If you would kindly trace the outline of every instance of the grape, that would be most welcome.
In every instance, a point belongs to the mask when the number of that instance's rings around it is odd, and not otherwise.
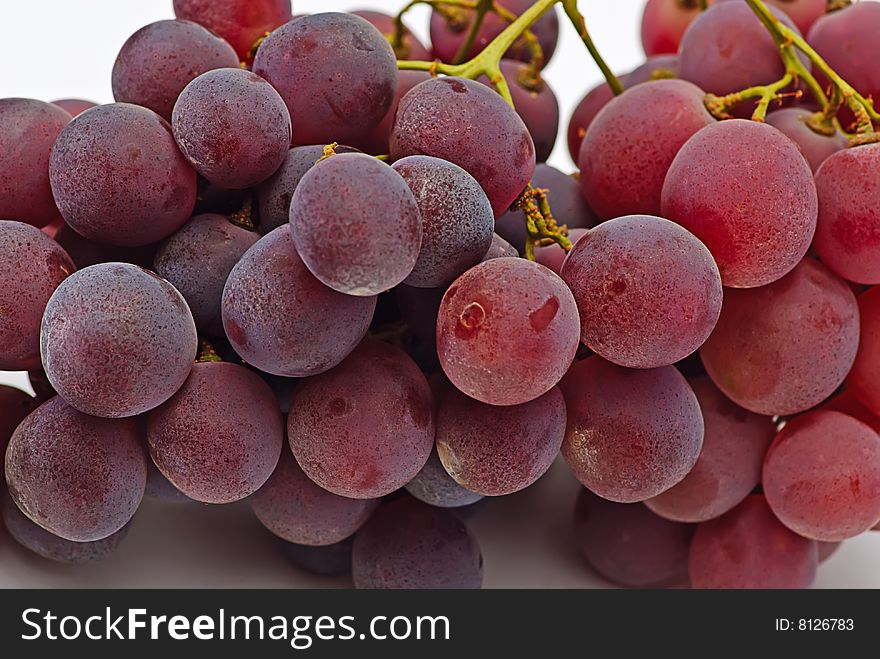
[[[444,398],[437,415],[437,452],[444,467],[456,482],[469,490],[485,496],[499,496],[513,493],[532,485],[548,470],[558,454],[566,428],[566,411],[564,398],[558,387],[554,387],[544,395],[530,402],[515,406],[497,407],[476,401],[455,390],[450,391]]]
[[[705,426],[703,447],[695,466],[681,482],[660,495],[644,502],[655,513],[670,520],[684,522],[701,522],[718,517],[737,506],[760,482],[764,456],[776,431],[770,419],[750,413],[729,401],[705,375],[689,380],[701,407]]]
[[[406,70],[398,72],[398,81],[397,90],[390,108],[380,123],[356,142],[360,149],[367,153],[375,155],[389,154],[390,150],[390,137],[394,121],[400,101],[409,91],[419,84],[432,78],[429,73],[422,71],[411,71]]]
[[[339,154],[325,160],[306,172],[293,194],[290,210],[290,229],[294,244],[303,261],[316,278],[334,290],[356,296],[371,296],[392,288],[408,277],[416,264],[422,242],[422,222],[417,201],[403,177],[385,163],[363,154]]]
[[[294,144],[310,144],[335,142],[352,143],[377,126],[389,110],[394,97],[397,84],[396,58],[390,44],[379,31],[364,19],[350,14],[322,13],[291,21],[274,31],[261,45],[254,61],[253,71],[268,80],[280,93],[289,108],[294,128]]]
[[[171,121],[173,108],[179,95],[190,82],[205,72],[221,68],[235,68],[239,66],[239,59],[232,47],[225,41],[200,25],[189,21],[163,20],[148,25],[135,32],[124,44],[115,61],[112,72],[113,95],[117,102],[131,103],[151,109],[166,120]]]
[[[842,541],[867,531],[880,521],[880,435],[867,425],[847,415],[831,411],[817,411],[789,420],[777,436],[766,455],[763,468],[763,488],[768,504],[783,524],[800,535],[827,542]]]
[[[58,106],[72,117],[75,117],[89,109],[96,106],[97,104],[93,102],[81,99],[62,99],[51,102],[52,104]]]
[[[699,0],[648,0],[643,11],[641,22],[641,42],[645,53],[649,56],[670,53],[677,53],[684,33],[688,26],[699,16],[701,11]]]
[[[286,542],[282,543],[284,553],[294,563],[308,572],[324,576],[336,576],[349,575],[351,571],[351,557],[354,538],[348,538],[332,545],[318,546],[303,545]]]
[[[13,435],[6,453],[5,470],[10,496],[25,515],[51,533],[66,540],[88,542],[104,539],[120,530],[132,518],[143,497],[146,479],[146,464],[135,422],[130,419],[102,419],[78,412],[59,397],[55,397],[38,408],[23,421]]]
[[[250,52],[257,40],[291,19],[291,0],[173,0],[174,10],[176,18],[197,22],[231,43],[242,60],[248,60]]]
[[[483,560],[477,541],[464,524],[450,511],[430,506],[410,497],[403,497],[381,507],[373,516],[355,538],[352,554],[353,575],[355,587],[361,589],[478,589],[482,586]]]
[[[672,366],[646,370],[632,370],[619,367],[598,357],[592,357],[574,364],[561,385],[568,412],[568,425],[562,447],[562,454],[577,478],[594,493],[604,498],[621,503],[634,503],[654,497],[682,481],[697,461],[703,441],[704,425],[699,403],[684,377]]]
[[[202,74],[187,85],[174,106],[172,125],[174,137],[183,153],[197,171],[209,181],[222,188],[241,189],[251,187],[269,178],[284,162],[290,145],[291,133],[291,119],[283,99],[269,83],[253,73],[240,69],[222,68]]]
[[[815,409],[819,410],[840,412],[856,419],[869,426],[880,435],[880,418],[859,401],[854,394],[852,384],[850,388],[834,396]],[[862,341],[864,345],[867,334],[863,326],[862,333]],[[864,312],[862,312],[862,321],[864,322]],[[856,364],[860,363],[858,355]],[[855,366],[850,376],[851,378],[855,368]]]
[[[701,129],[716,122],[704,107],[702,90],[687,82],[679,80],[660,80],[635,86],[611,101],[599,112],[582,142],[578,158],[581,188],[592,209],[602,220],[632,214],[660,215],[662,183],[673,160],[685,142]],[[632,125],[640,125],[639,131],[632,131]]]
[[[42,321],[40,340],[43,366],[52,385],[65,401],[80,411],[95,416],[113,418],[133,416],[152,409],[169,399],[183,384],[190,372],[197,348],[196,330],[192,316],[184,299],[172,285],[151,272],[130,264],[111,263],[93,266],[77,272],[62,283],[50,299]]]
[[[433,59],[431,53],[408,28],[404,28],[402,45],[403,52],[398,53],[399,59],[429,61]],[[380,11],[356,10],[349,13],[360,17],[368,21],[390,41],[394,36],[396,29],[394,16]]]
[[[547,246],[535,246],[535,260],[539,263],[550,269],[557,274],[561,274],[563,265],[570,251],[566,252],[559,244],[555,243]],[[568,238],[573,245],[590,232],[586,229],[573,229],[568,231]]]
[[[761,495],[753,495],[748,497],[734,509],[721,517],[699,524],[693,538],[689,556],[689,571],[692,587],[699,589],[771,589],[808,588],[815,579],[818,557],[817,543],[792,533],[778,521]]]
[[[247,250],[257,242],[260,235],[236,226],[222,215],[206,214],[196,216],[161,246],[155,257],[155,271],[178,289],[190,307],[197,327],[200,331],[217,336],[223,336],[222,315],[222,298],[224,286],[231,270]]]
[[[566,225],[569,230],[594,227],[598,222],[581,193],[578,182],[572,177],[542,162],[536,166],[532,179],[534,187],[546,190],[548,199],[554,217],[560,225]],[[524,252],[526,243],[526,226],[524,213],[520,210],[510,210],[496,221],[496,232],[515,247],[520,252]]]
[[[718,268],[706,247],[692,234],[674,223],[656,217],[635,215],[611,220],[593,229],[572,248],[562,270],[562,277],[575,295],[581,320],[581,340],[592,350],[613,363],[632,368],[652,368],[673,364],[697,350],[710,335],[721,313],[723,293]]]
[[[231,271],[224,289],[222,316],[225,332],[236,352],[249,363],[264,372],[287,377],[301,377],[324,372],[337,364],[356,347],[368,330],[376,305],[376,297],[357,297],[341,294],[325,286],[310,273],[294,248],[288,226],[283,226],[266,235],[244,254],[239,262]]]
[[[457,508],[471,505],[481,500],[483,496],[467,489],[458,484],[449,474],[444,467],[435,447],[431,453],[426,464],[422,469],[405,487],[406,491],[415,498],[430,505],[445,508]]]
[[[764,286],[778,280],[794,268],[807,252],[815,230],[818,207],[816,189],[809,166],[796,145],[774,127],[742,119],[711,124],[692,137],[679,151],[670,168],[663,186],[661,215],[684,226],[704,242],[717,262],[725,287],[746,288]]]
[[[429,288],[447,284],[480,261],[491,245],[494,223],[494,215],[488,199],[477,181],[463,169],[452,163],[428,156],[410,156],[397,161],[393,167],[411,189],[418,205],[422,223],[422,244],[415,266],[404,282],[411,286]]]
[[[341,496],[363,499],[384,496],[402,487],[416,476],[426,462],[433,445],[435,426],[431,391],[425,378],[411,359],[398,348],[372,340],[365,340],[349,357],[333,370],[305,381],[294,392],[288,419],[288,436],[293,453],[306,475],[323,488]]]
[[[464,21],[460,24],[450,25],[446,19],[436,11],[432,12],[430,24],[430,36],[435,56],[444,62],[451,63],[468,36],[474,16],[473,10],[464,10]],[[558,18],[555,8],[551,8],[537,21],[532,25],[531,29],[537,38],[541,47],[545,63],[550,61],[556,49],[559,29]],[[485,17],[472,47],[465,57],[464,61],[471,59],[477,55],[508,26],[508,22],[493,12],[489,12]],[[531,61],[532,56],[524,40],[520,39],[505,53],[505,57],[526,62]],[[501,0],[498,4],[517,16],[523,13],[533,4],[533,0]]]
[[[437,326],[437,351],[444,371],[454,385],[465,394],[490,405],[515,405],[531,401],[545,393],[558,383],[574,359],[579,341],[579,324],[576,304],[570,291],[559,277],[543,266],[524,259],[502,258],[484,262],[469,270],[453,283],[442,299]]]
[[[36,228],[19,222],[0,220],[0,281],[4,282],[0,290],[0,370],[15,370],[34,369],[40,365],[39,342],[40,321],[50,297],[58,286],[76,269],[68,254],[53,240]]]
[[[654,81],[660,79],[678,78],[679,74],[679,55],[665,54],[648,57],[644,63],[625,76],[625,87],[628,88],[646,82]]]
[[[531,136],[521,119],[499,94],[477,82],[455,77],[430,79],[416,86],[401,99],[391,133],[390,146],[392,159],[396,160],[409,155],[431,155],[457,164],[474,176],[487,194],[497,218],[507,211],[529,182],[535,167],[535,149]]]
[[[80,235],[67,224],[63,224],[56,233],[54,238],[57,243],[67,252],[77,269],[81,269],[101,263],[118,262],[129,263],[146,268],[152,267],[156,252],[156,245],[148,245],[136,247],[121,247],[95,242]]]
[[[339,496],[321,488],[308,478],[289,451],[283,449],[281,458],[274,473],[262,488],[249,499],[250,505],[260,522],[270,531],[282,539],[303,545],[325,546],[340,542],[354,534],[367,520],[379,504],[379,499],[353,499]]]
[[[5,455],[7,445],[14,431],[21,422],[34,408],[35,400],[26,393],[18,389],[4,385],[0,385],[0,456]],[[0,490],[5,485],[5,481],[0,478]]]
[[[866,407],[874,415],[880,415],[880,382],[877,377],[878,370],[877,364],[880,359],[880,289],[872,288],[859,296],[858,301],[860,320],[860,341],[856,358],[847,380],[852,395]]]
[[[14,219],[39,227],[47,225],[59,216],[49,183],[48,165],[52,148],[58,136],[71,119],[69,114],[57,106],[32,99],[7,98],[0,100],[0,175],[0,220]]]
[[[168,237],[183,225],[193,211],[196,195],[196,174],[178,149],[167,123],[151,110],[128,104],[111,104],[94,108],[72,120],[61,133],[53,149],[49,163],[49,171],[53,194],[64,219],[73,229],[90,240],[124,246],[148,245]]]
[[[820,135],[809,128],[805,121],[814,113],[804,108],[782,108],[767,115],[766,122],[779,130],[787,136],[797,145],[808,162],[813,172],[817,171],[822,163],[831,155],[849,146],[849,141],[842,133],[838,132],[831,136]]]
[[[159,471],[152,460],[147,460],[147,476],[145,493],[145,497],[166,503],[193,503],[194,500],[182,493]]]
[[[24,515],[7,495],[0,493],[0,505],[3,521],[10,536],[19,544],[34,553],[46,559],[65,564],[86,564],[102,560],[112,553],[124,538],[128,530],[127,525],[115,533],[103,539],[91,542],[73,542],[54,535],[33,522]]]
[[[771,285],[751,290],[726,290],[721,316],[714,332],[699,352],[709,375],[726,396],[742,407],[762,415],[787,415],[806,410],[820,403],[833,393],[844,380],[854,361],[859,342],[859,314],[856,300],[850,289],[818,262],[806,258],[788,275]]]
[[[814,245],[817,254],[830,269],[840,276],[857,283],[868,284],[880,284],[880,191],[875,176],[880,160],[880,143],[841,150],[829,157],[816,174],[816,183],[819,199],[819,216]]]
[[[515,258],[520,257],[517,249],[497,234],[493,233],[491,244],[489,249],[483,257],[481,262],[495,259],[508,257]]]
[[[803,34],[807,34],[815,22],[825,14],[828,7],[828,0],[768,0],[767,4],[772,5],[780,9],[786,16],[791,18],[792,21]]]
[[[576,502],[574,521],[575,543],[580,553],[597,572],[611,581],[630,587],[658,587],[686,579],[688,554],[693,527],[663,519],[655,515],[642,504],[623,504],[610,502],[594,495],[589,490],[581,489]]]

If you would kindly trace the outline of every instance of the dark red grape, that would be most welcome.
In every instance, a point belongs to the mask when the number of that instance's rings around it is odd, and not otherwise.
[[[405,486],[406,491],[415,498],[430,505],[445,508],[457,508],[471,505],[481,500],[483,496],[467,489],[456,482],[448,473],[442,463],[435,447],[421,471]]]
[[[563,264],[572,250],[566,252],[557,242],[547,246],[535,246],[535,261],[550,269],[557,274],[561,275]],[[573,229],[568,231],[567,237],[573,245],[590,232],[588,229]]]
[[[564,282],[548,268],[524,259],[500,258],[484,262],[469,270],[453,283],[442,299],[437,326],[438,355],[444,371],[454,385],[465,394],[490,405],[515,405],[528,402],[544,394],[560,381],[574,359],[579,341],[579,322],[575,300]]]
[[[56,396],[38,408],[23,421],[13,435],[6,453],[5,472],[10,495],[17,505],[29,518],[54,535],[76,542],[89,542],[104,539],[121,529],[133,516],[143,497],[146,479],[146,463],[135,421],[131,419],[103,419],[78,412]]]
[[[336,495],[320,487],[308,478],[296,461],[290,451],[285,448],[275,471],[263,487],[249,499],[252,510],[263,525],[270,531],[282,539],[302,545],[321,546],[331,545],[351,536],[363,525],[380,503],[379,499],[353,499]]]
[[[673,584],[686,579],[689,546],[693,530],[691,526],[666,520],[657,516],[640,503],[630,504],[613,503],[597,496],[585,489],[581,489],[576,502],[574,520],[575,542],[578,550],[597,572],[611,581],[630,587],[655,587]]]
[[[177,147],[167,122],[150,110],[129,104],[111,104],[94,108],[72,120],[61,133],[52,151],[49,168],[53,194],[65,221],[81,235],[98,242],[129,246],[146,245],[164,239],[180,228],[191,215],[196,199],[196,174]]]
[[[331,545],[317,546],[304,545],[286,542],[282,542],[282,548],[286,556],[298,566],[311,573],[323,576],[339,576],[351,574],[351,557],[354,538],[348,538],[340,542]]]
[[[689,571],[692,587],[700,589],[806,589],[814,582],[818,561],[818,548],[816,542],[797,535],[781,524],[773,513],[762,495],[751,495],[735,508],[721,517],[699,524],[693,538],[689,556]]]
[[[804,259],[790,274],[768,286],[747,290],[727,289],[721,316],[714,332],[699,352],[709,375],[725,395],[742,407],[759,414],[771,415],[788,415],[806,410],[822,402],[840,386],[853,364],[859,343],[859,310],[855,297],[847,285],[814,259]]]
[[[422,243],[415,266],[403,282],[411,286],[430,288],[447,284],[480,261],[490,247],[495,223],[491,204],[477,181],[463,169],[453,163],[428,156],[410,156],[394,162],[393,169],[401,175],[412,191],[418,205],[422,224]]]
[[[768,504],[783,524],[802,536],[828,542],[842,541],[867,531],[880,521],[880,435],[867,425],[847,415],[831,411],[817,411],[789,420],[777,436],[767,453],[763,468],[763,488]]]
[[[112,72],[113,95],[117,102],[131,103],[151,109],[165,119],[171,122],[173,108],[179,95],[190,82],[203,73],[220,68],[235,68],[239,66],[239,59],[232,47],[228,43],[200,25],[189,21],[173,20],[163,20],[148,25],[135,32],[124,44],[115,61]]]
[[[232,45],[243,61],[247,61],[251,51],[258,39],[292,19],[291,0],[173,0],[174,11],[177,18],[196,22],[206,27],[220,36]]]
[[[56,289],[76,268],[68,254],[53,240],[36,228],[19,222],[0,220],[0,281],[4,282],[0,290],[0,370],[22,370],[38,368],[40,361],[40,348],[39,341],[40,323],[47,304]]]
[[[496,233],[493,233],[491,245],[489,249],[483,257],[481,262],[506,257],[515,258],[519,257],[519,253],[517,249]]]
[[[39,227],[45,226],[60,216],[49,183],[49,168],[50,152],[58,136],[71,119],[70,115],[58,106],[31,99],[15,98],[0,99],[0,220],[17,220]]]
[[[673,366],[644,370],[631,370],[617,366],[598,357],[591,357],[575,364],[562,382],[568,413],[568,424],[561,452],[578,480],[601,497],[621,503],[634,503],[654,497],[682,481],[697,461],[703,441],[704,425],[699,402],[684,377]]]
[[[756,415],[738,407],[725,397],[705,375],[690,380],[690,384],[700,404],[705,426],[703,447],[696,464],[682,481],[662,494],[645,502],[654,513],[671,520],[683,522],[701,522],[718,517],[732,509],[748,496],[760,482],[764,456],[776,431],[769,418]]]
[[[565,401],[558,387],[554,387],[541,397],[521,405],[498,407],[476,401],[455,390],[450,391],[444,398],[437,415],[437,452],[445,468],[455,481],[469,490],[485,496],[499,496],[513,493],[532,485],[548,470],[558,454],[565,433],[566,423]]]
[[[154,265],[156,272],[175,286],[187,302],[192,312],[197,327],[200,331],[217,336],[223,336],[222,313],[222,300],[223,290],[229,274],[245,252],[258,241],[260,235],[234,225],[223,215],[207,214],[196,216],[161,246],[156,254]]]
[[[815,409],[821,411],[834,411],[842,413],[854,418],[869,426],[880,435],[880,418],[861,402],[853,393],[854,389],[851,383],[849,388],[829,399]],[[863,325],[861,336],[863,343],[867,335]],[[863,324],[865,319],[865,314],[863,310],[861,316]],[[856,366],[849,376],[851,378]],[[859,356],[855,364],[859,363]]]
[[[402,487],[416,476],[426,462],[433,446],[435,426],[432,396],[427,381],[414,362],[401,349],[373,340],[365,340],[352,354],[333,370],[305,381],[294,392],[288,418],[288,436],[293,453],[306,475],[323,488],[341,496],[363,499],[384,496]]]
[[[78,99],[58,99],[60,100],[53,101],[52,104],[58,106],[73,117],[75,117],[89,109],[96,106],[97,104],[88,100]]]
[[[858,301],[860,324],[860,340],[856,358],[848,377],[847,382],[853,395],[875,415],[880,415],[880,380],[877,375],[880,362],[880,289],[871,288],[859,296]]]
[[[676,224],[657,217],[635,215],[610,220],[589,231],[571,250],[562,269],[562,277],[574,294],[581,320],[581,340],[592,350],[613,363],[632,368],[652,368],[674,364],[697,350],[710,335],[721,313],[723,293],[718,269],[709,251],[694,235]]]
[[[625,87],[629,88],[642,83],[662,79],[677,78],[679,74],[679,58],[677,54],[665,54],[647,57],[646,61],[625,76]]]
[[[409,91],[419,84],[431,78],[429,73],[422,71],[413,71],[406,70],[398,72],[398,83],[396,93],[390,108],[380,123],[357,141],[357,146],[366,153],[377,155],[389,154],[390,150],[390,137],[394,121],[400,101]]]
[[[797,146],[777,129],[762,123],[741,120],[714,123],[701,130],[682,147],[670,168],[663,187],[662,200],[662,216],[681,224],[704,242],[717,262],[725,286],[737,288],[759,287],[772,283],[791,271],[805,255],[815,232],[818,204],[816,189],[810,168]]]
[[[480,589],[483,577],[482,556],[477,541],[464,524],[450,511],[428,505],[410,497],[402,497],[383,506],[375,513],[355,538],[352,554],[353,575],[355,587],[361,589]]]
[[[364,19],[350,14],[322,13],[292,20],[275,31],[261,44],[253,65],[254,72],[266,79],[278,90],[289,108],[294,129],[293,140],[295,144],[355,143],[378,125],[391,107],[397,84],[397,69],[395,55],[389,43],[379,31]]]
[[[828,158],[816,174],[816,183],[819,199],[819,217],[813,246],[821,260],[837,274],[851,281],[863,284],[880,284],[880,187],[876,183],[875,175],[880,163],[880,144],[871,144],[838,151]]]
[[[396,29],[393,15],[384,12],[367,10],[357,10],[349,12],[368,21],[390,41],[394,36]],[[433,59],[432,54],[409,29],[405,27],[403,35],[403,51],[398,53],[399,59],[429,61]]]
[[[283,99],[269,83],[253,73],[239,68],[222,68],[207,72],[197,77],[185,87],[174,106],[172,125],[174,137],[183,153],[198,172],[209,181],[222,188],[241,189],[251,187],[269,178],[283,163],[289,150],[291,135],[291,119]]]
[[[641,41],[644,52],[649,56],[678,52],[680,42],[685,31],[692,21],[699,16],[701,11],[699,0],[648,0],[643,11],[641,22]]]
[[[81,269],[102,263],[117,262],[129,263],[146,268],[152,267],[157,248],[156,244],[133,247],[116,246],[93,241],[82,236],[66,224],[62,225],[55,235],[55,241],[67,252],[77,269]]]
[[[796,25],[800,32],[806,35],[816,21],[824,15],[829,7],[828,0],[767,0],[767,4],[777,7]]]
[[[169,399],[183,384],[190,372],[197,348],[196,328],[190,311],[184,299],[172,285],[151,272],[130,264],[111,263],[97,265],[79,271],[64,281],[51,298],[42,321],[40,340],[43,365],[51,383],[65,401],[80,411],[96,416],[112,418],[134,416],[154,408]]]
[[[842,133],[838,132],[831,136],[820,135],[809,128],[805,121],[813,114],[809,109],[794,107],[779,109],[767,115],[766,122],[779,130],[793,141],[797,145],[808,162],[813,172],[817,171],[822,163],[833,154],[849,146],[849,141]]]
[[[34,409],[35,399],[26,393],[16,388],[0,384],[0,456],[4,456],[10,438],[15,430],[24,418]],[[5,481],[0,478],[0,491],[4,487]]]
[[[633,214],[660,215],[661,193],[667,172],[680,149],[695,133],[716,122],[703,104],[704,91],[683,80],[660,80],[635,86],[611,101],[599,112],[582,142],[578,159],[581,188],[591,207],[601,219],[606,219]],[[640,125],[638,132],[631,129],[632,125]]]
[[[265,236],[246,252],[230,274],[224,289],[222,315],[225,332],[236,352],[249,363],[264,372],[287,377],[301,377],[324,372],[337,364],[357,346],[368,330],[376,305],[376,297],[356,297],[339,293],[325,286],[310,273],[295,250],[288,226],[282,226]]]
[[[433,78],[417,85],[401,99],[390,137],[391,156],[394,160],[411,155],[431,155],[457,164],[474,176],[487,194],[497,218],[507,211],[529,182],[535,168],[535,147],[527,128],[515,111],[496,92],[477,82],[455,77]]]

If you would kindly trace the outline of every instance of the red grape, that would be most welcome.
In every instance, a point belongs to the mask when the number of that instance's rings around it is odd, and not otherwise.
[[[880,435],[867,425],[847,415],[831,411],[816,411],[789,420],[771,445],[763,466],[763,488],[768,504],[783,524],[802,536],[828,542],[842,541],[867,531],[880,521]]]
[[[535,246],[535,260],[539,263],[550,269],[557,274],[561,274],[564,263],[571,251],[567,252],[557,243],[546,246]],[[572,229],[568,231],[567,237],[573,245],[589,233],[589,229]]]
[[[832,136],[819,135],[807,126],[806,121],[813,113],[809,109],[795,107],[779,109],[767,115],[766,122],[779,130],[793,141],[799,148],[815,173],[821,164],[833,154],[849,146],[849,141],[842,133],[837,132]]]
[[[773,514],[762,495],[751,495],[735,508],[721,517],[699,524],[693,538],[689,556],[689,570],[692,587],[700,589],[771,589],[808,588],[815,579],[818,557],[817,542],[797,535],[781,524]]]
[[[21,422],[34,408],[35,399],[19,389],[4,385],[0,385],[0,456],[4,456],[10,438],[17,427]],[[4,487],[6,481],[0,478],[0,490]]]
[[[808,164],[794,143],[772,126],[752,121],[734,120],[711,124],[692,137],[679,151],[670,168],[663,186],[661,215],[684,226],[704,242],[716,260],[725,286],[736,288],[758,287],[772,283],[791,271],[806,254],[815,231],[818,206],[816,187]]]
[[[184,299],[172,285],[151,272],[130,264],[111,263],[93,266],[77,272],[62,283],[49,301],[42,323],[40,339],[43,365],[52,385],[65,401],[83,413],[112,418],[134,416],[154,408],[169,399],[183,384],[190,372],[197,349],[197,334],[192,315]]]
[[[67,540],[86,542],[104,539],[121,529],[132,518],[143,497],[146,479],[146,463],[135,421],[131,419],[103,419],[78,412],[56,396],[42,405],[27,417],[14,433],[6,453],[5,472],[10,494],[18,507],[32,520],[51,533]]]
[[[396,32],[395,19],[392,15],[380,11],[360,10],[348,12],[368,21],[390,41]],[[400,59],[429,61],[433,59],[431,53],[408,28],[404,28],[402,44],[403,52],[399,53]]]
[[[438,354],[444,371],[454,385],[465,394],[490,405],[518,405],[538,398],[558,383],[574,359],[579,341],[579,322],[575,300],[563,281],[549,269],[525,259],[501,258],[483,262],[465,273],[446,291],[441,304],[437,326]]]
[[[677,53],[683,34],[692,21],[699,16],[701,11],[699,0],[648,0],[645,6],[641,22],[641,42],[645,53],[649,56],[671,53]]]
[[[166,503],[193,503],[194,500],[182,493],[159,471],[151,459],[147,461],[147,476],[145,493],[145,497]],[[147,452],[150,450],[147,444]]]
[[[598,357],[591,357],[575,364],[562,382],[568,413],[568,424],[561,452],[577,478],[593,492],[604,498],[621,503],[634,503],[657,496],[681,481],[696,464],[703,443],[704,425],[698,400],[682,375],[673,366],[644,370],[631,370],[617,366]]]
[[[807,34],[815,22],[823,16],[828,8],[828,0],[767,0],[768,4],[775,6],[784,12],[786,16],[790,17],[792,21],[803,34]]]
[[[628,216],[606,222],[591,230],[570,251],[563,266],[562,277],[574,294],[581,320],[581,340],[592,350],[613,363],[632,368],[651,368],[673,364],[697,350],[711,334],[721,312],[723,294],[718,269],[708,250],[694,235],[668,220],[649,216]]]
[[[721,516],[744,500],[760,481],[764,456],[776,431],[770,419],[753,414],[736,406],[723,395],[705,375],[690,380],[691,386],[700,404],[705,424],[705,435],[702,449],[696,464],[682,481],[662,494],[645,502],[652,511],[667,519],[683,522],[701,522]]]
[[[0,220],[0,281],[4,282],[0,290],[0,370],[21,370],[37,368],[40,363],[39,340],[40,323],[47,304],[54,291],[76,269],[70,257],[60,245],[36,228],[19,222]]]
[[[482,262],[499,258],[511,257],[514,258],[519,257],[519,253],[515,247],[509,243],[496,233],[493,233],[491,244],[481,261]]]
[[[471,505],[481,500],[483,496],[467,489],[458,484],[449,474],[443,465],[435,447],[422,470],[405,486],[406,491],[415,498],[430,505],[445,508],[457,508]]]
[[[857,399],[853,392],[854,388],[851,383],[849,388],[829,399],[815,409],[821,411],[834,411],[842,413],[854,418],[866,424],[880,434],[880,418]],[[865,313],[860,301],[861,318],[863,323],[861,336],[863,345],[868,335],[864,325]],[[849,377],[851,378],[856,367],[855,365]],[[857,356],[856,366],[859,364],[859,357]]]
[[[853,395],[875,415],[880,415],[880,379],[878,379],[878,362],[880,362],[880,289],[871,288],[859,296],[858,302],[860,321],[860,341],[856,358],[848,377],[847,382]]]
[[[859,311],[855,297],[847,285],[814,260],[805,258],[790,274],[768,286],[747,290],[727,289],[721,316],[714,332],[701,349],[700,354],[709,375],[726,396],[742,407],[759,414],[771,415],[789,415],[806,410],[822,402],[840,386],[853,364],[859,342]]]
[[[625,81],[624,86],[627,88],[646,82],[662,79],[677,78],[679,73],[679,58],[677,54],[665,54],[648,57],[645,62],[624,77]]]
[[[356,498],[374,498],[386,495],[402,487],[416,476],[426,462],[433,444],[435,427],[432,397],[427,381],[413,361],[401,349],[373,340],[366,340],[345,360],[333,370],[305,381],[294,391],[288,419],[288,436],[293,453],[306,475],[323,488],[341,496]]]
[[[81,99],[58,99],[60,100],[53,101],[52,104],[58,106],[73,117],[75,117],[89,109],[96,106],[97,104],[93,102]]]
[[[431,75],[424,71],[413,71],[406,70],[398,72],[398,83],[396,93],[388,112],[379,124],[356,141],[357,146],[366,153],[377,155],[389,154],[390,150],[390,138],[394,121],[400,101],[408,92],[422,82],[431,79]]]

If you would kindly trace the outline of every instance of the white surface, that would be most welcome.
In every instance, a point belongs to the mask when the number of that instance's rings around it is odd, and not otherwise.
[[[285,560],[271,536],[260,527],[244,503],[224,507],[162,504],[146,501],[132,523],[131,531],[116,554],[100,564],[80,567],[60,566],[38,558],[15,544],[0,527],[0,587],[303,587],[345,585],[346,580],[317,578],[298,569]],[[170,0],[35,0],[4,3],[0,35],[0,97],[19,96],[51,100],[73,96],[99,102],[111,102],[110,73],[114,58],[128,35],[149,22],[173,17]],[[526,492],[478,504],[468,522],[481,544],[485,558],[486,587],[606,587],[606,583],[591,573],[575,553],[570,538],[571,511],[578,486],[563,464],[557,464],[548,476]],[[638,40],[639,15],[645,0],[581,0],[580,5],[599,49],[616,72],[629,71],[644,60]],[[583,94],[602,78],[570,26],[562,19],[560,46],[545,74],[560,100],[563,118],[556,150],[549,162],[567,171],[573,169],[564,144],[566,120]],[[880,533],[872,533],[848,542],[820,569],[817,587],[880,588]],[[294,10],[301,13],[371,8],[393,13],[405,0],[294,0]],[[420,6],[409,15],[408,24],[421,37],[427,36],[427,10]],[[29,389],[25,375],[0,372],[0,382]]]

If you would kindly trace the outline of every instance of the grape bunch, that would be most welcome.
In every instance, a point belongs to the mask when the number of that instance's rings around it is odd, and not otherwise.
[[[572,534],[579,553],[599,576],[628,587],[805,588],[837,544],[880,526],[880,288],[880,117],[871,100],[880,97],[880,4],[792,0],[647,0],[641,27],[646,63],[617,77],[600,58],[573,2],[564,8],[605,77],[566,119],[573,176],[547,164],[561,128],[559,102],[543,73],[564,26],[559,0],[433,1],[429,43],[420,41],[399,16],[373,11],[293,15],[290,0],[174,0],[175,17],[142,27],[125,42],[111,70],[114,104],[0,98],[0,369],[28,372],[37,396],[0,386],[0,449],[5,457],[1,510],[9,535],[36,554],[61,563],[97,562],[124,541],[146,496],[169,506],[243,502],[292,562],[315,574],[349,575],[357,588],[480,588],[485,574],[479,536],[467,527],[470,515],[491,515],[496,498],[527,490],[560,462],[579,483]]]

